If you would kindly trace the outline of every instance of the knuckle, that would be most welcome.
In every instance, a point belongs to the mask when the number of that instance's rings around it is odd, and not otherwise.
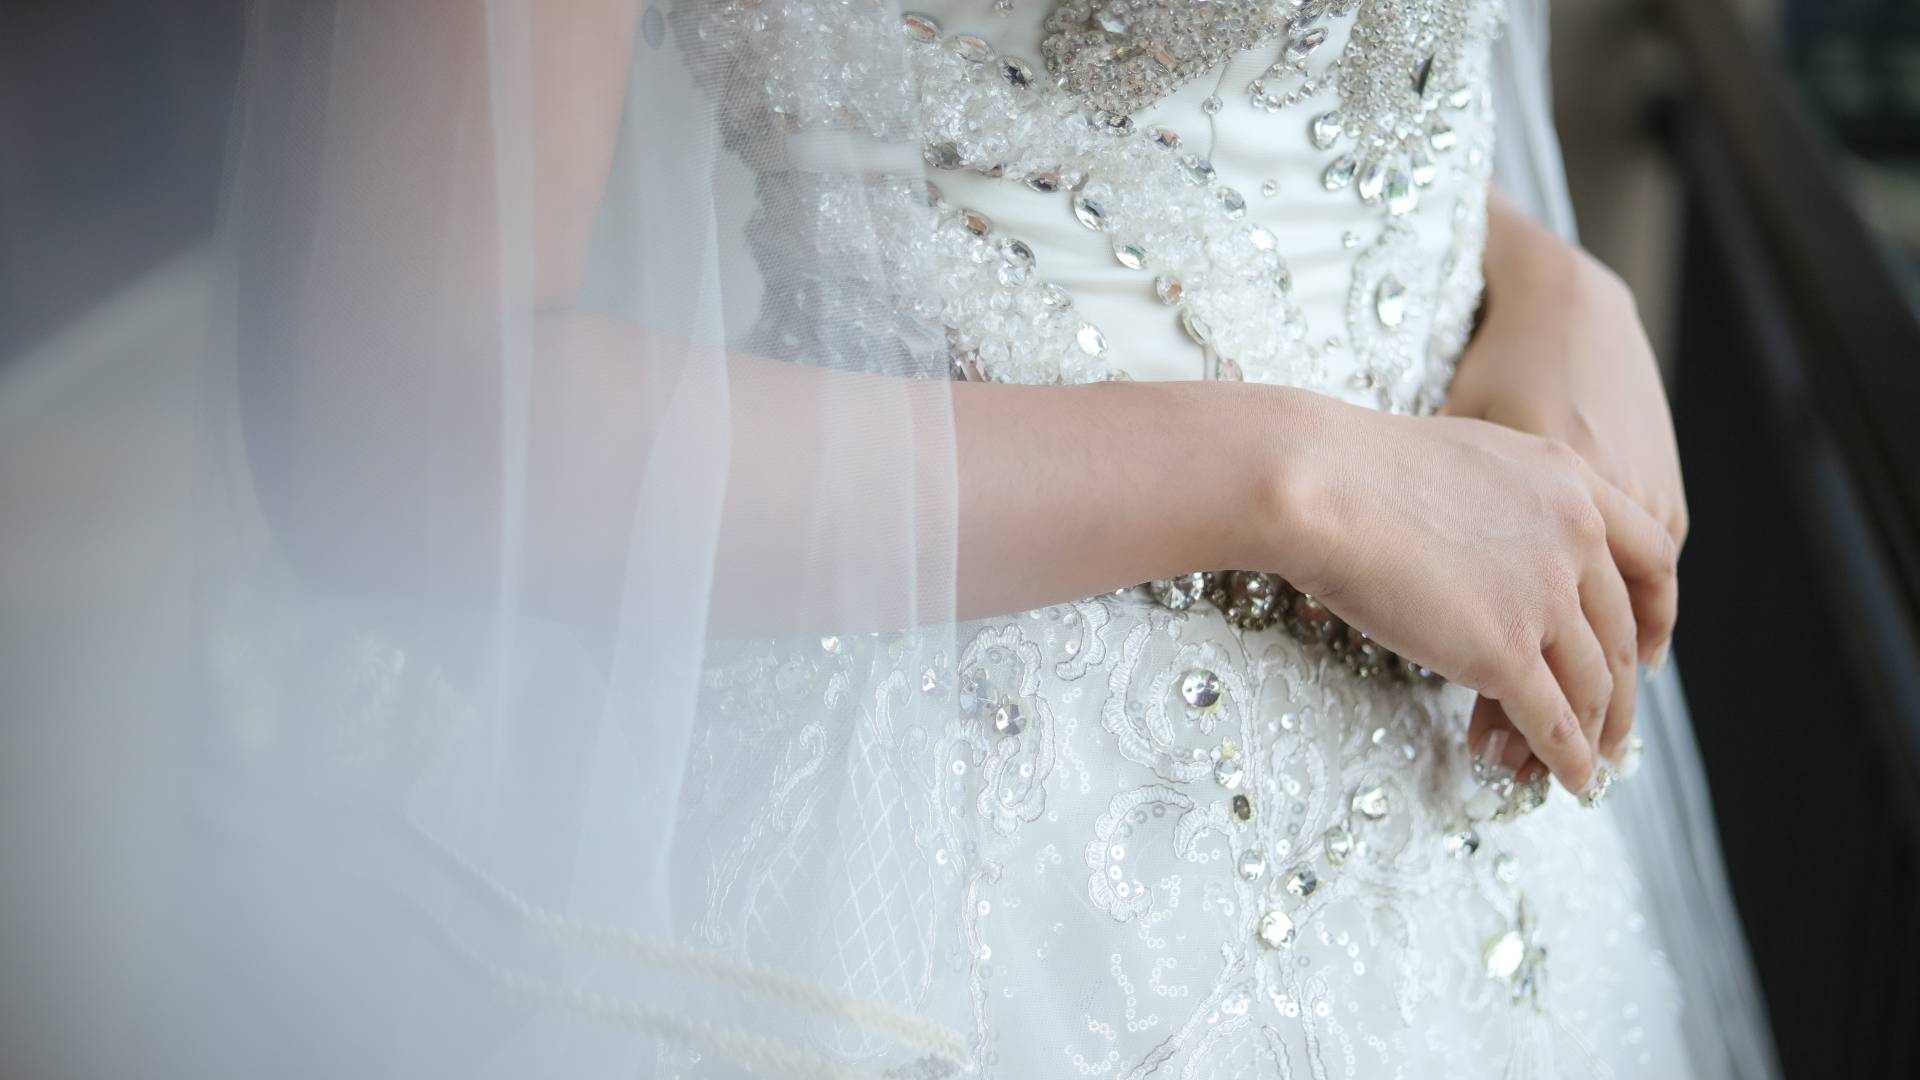
[[[1584,733],[1580,720],[1570,710],[1560,714],[1549,726],[1544,736],[1547,745],[1557,748],[1571,747],[1583,739]]]

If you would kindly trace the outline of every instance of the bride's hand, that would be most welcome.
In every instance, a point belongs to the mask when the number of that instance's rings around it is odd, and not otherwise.
[[[1482,419],[1567,443],[1598,474],[1662,523],[1678,547],[1685,542],[1688,518],[1672,423],[1656,362],[1629,291],[1619,279],[1582,251],[1528,220],[1496,191],[1490,206],[1492,223],[1487,260],[1489,291],[1485,319],[1463,356],[1444,413]],[[1676,588],[1635,591],[1638,657],[1657,667],[1665,658],[1677,612]],[[1617,757],[1631,727],[1633,698],[1628,692],[1607,718],[1599,746],[1604,756]],[[1473,738],[1478,746],[1484,729],[1500,727],[1499,709],[1486,702],[1476,713]],[[1615,673],[1616,681],[1631,690],[1636,673],[1630,658]]]
[[[1676,545],[1664,526],[1592,470],[1567,444],[1473,419],[1395,416],[1321,399],[1281,451],[1281,517],[1293,535],[1277,572],[1386,647],[1500,703],[1531,749],[1572,792],[1583,792],[1593,776],[1600,723],[1612,705],[1619,662],[1632,663],[1635,623],[1629,588],[1671,604]]]

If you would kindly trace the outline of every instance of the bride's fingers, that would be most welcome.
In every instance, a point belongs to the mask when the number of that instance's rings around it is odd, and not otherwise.
[[[1611,758],[1633,725],[1636,703],[1636,629],[1627,588],[1616,569],[1608,563],[1590,567],[1580,586],[1582,607],[1605,653],[1612,680],[1612,695],[1604,716],[1602,730],[1596,733],[1596,746],[1601,756]]]
[[[1543,658],[1513,677],[1513,683],[1486,689],[1483,693],[1499,702],[1507,716],[1523,736],[1535,755],[1540,758],[1570,791],[1582,794],[1591,781],[1595,763],[1593,747],[1586,738],[1579,718],[1569,704],[1554,673]]]
[[[1528,782],[1548,771],[1539,759],[1533,755],[1525,740],[1513,726],[1498,702],[1487,697],[1477,697],[1472,711],[1468,735],[1468,744],[1475,754],[1489,765],[1507,769],[1519,782]]]
[[[1634,723],[1637,700],[1637,667],[1630,659],[1623,669],[1616,672],[1614,704],[1609,710],[1598,745],[1599,756],[1610,761],[1617,761]]]
[[[1677,546],[1668,528],[1618,489],[1588,470],[1589,485],[1594,502],[1605,520],[1608,548],[1628,590],[1637,629],[1637,646],[1640,659],[1651,662],[1663,652],[1677,616]]]
[[[1569,704],[1578,718],[1581,732],[1589,747],[1596,752],[1604,723],[1613,698],[1615,679],[1595,628],[1576,612],[1571,612],[1542,645],[1542,653]]]
[[[1532,754],[1523,736],[1515,729],[1498,702],[1488,697],[1476,697],[1469,724],[1468,745],[1487,766],[1516,770],[1532,759]]]

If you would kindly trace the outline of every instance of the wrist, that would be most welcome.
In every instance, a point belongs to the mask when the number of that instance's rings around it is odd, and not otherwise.
[[[1240,510],[1220,515],[1224,525],[1222,560],[1215,569],[1259,569],[1277,574],[1298,585],[1318,579],[1326,560],[1327,504],[1331,485],[1328,465],[1340,409],[1350,408],[1326,396],[1298,388],[1254,385],[1238,396],[1246,413],[1244,421],[1230,425],[1239,432],[1228,460],[1247,463],[1234,471],[1238,488],[1231,503]]]

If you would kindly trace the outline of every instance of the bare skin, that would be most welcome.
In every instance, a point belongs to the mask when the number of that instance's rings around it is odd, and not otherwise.
[[[709,618],[717,633],[752,633],[796,625],[976,616],[1027,609],[1197,568],[1249,568],[1277,572],[1392,649],[1478,691],[1524,746],[1575,792],[1588,786],[1607,720],[1618,711],[1620,649],[1663,647],[1675,600],[1672,516],[1648,511],[1651,472],[1613,473],[1640,486],[1625,489],[1559,432],[1516,431],[1492,414],[1412,418],[1380,414],[1303,390],[1221,383],[1143,383],[1061,387],[925,384],[827,371],[744,356],[702,355],[683,342],[579,308],[586,242],[616,141],[636,18],[631,2],[530,7],[532,124],[534,263],[525,311],[498,312],[491,229],[498,210],[491,174],[485,94],[443,77],[432,94],[413,92],[409,80],[483,63],[486,37],[471,4],[376,6],[354,12],[366,49],[351,67],[355,90],[381,109],[325,112],[341,147],[394,146],[391,155],[343,153],[314,163],[313,187],[343,186],[355,199],[332,207],[329,230],[299,237],[297,278],[311,294],[377,305],[419,279],[460,294],[442,308],[472,314],[474,342],[489,342],[501,318],[524,322],[536,372],[526,431],[527,594],[545,611],[593,624],[611,618],[635,526],[626,510],[651,467],[670,466],[653,438],[678,379],[723,370],[734,421],[725,426],[729,467]],[[494,477],[476,466],[466,487],[446,485],[446,460],[487,461],[497,380],[460,381],[459,334],[372,334],[395,317],[318,306],[277,352],[306,361],[285,436],[294,473],[314,496],[283,512],[296,532],[348,521],[368,536],[414,536],[404,516],[417,505],[436,523],[467,520],[471,528],[425,547],[466,552],[471,562],[367,559],[457,595],[491,581]],[[900,508],[868,506],[862,486],[794,484],[796,462],[829,476],[844,467],[882,469],[893,489],[954,490],[953,552],[905,552],[882,541]],[[957,565],[954,611],[896,610],[898,597],[812,574],[796,535],[878,569],[871,581],[941,580],[943,557]],[[805,402],[828,397],[868,402],[929,442],[825,423]],[[354,461],[325,436],[371,379],[383,387],[380,412],[354,411]],[[1198,507],[1236,511],[1168,512],[1167,491]],[[422,436],[418,418],[431,415],[445,428]],[[464,115],[465,138],[438,134]]]
[[[1463,357],[1443,413],[1473,417],[1558,440],[1573,448],[1597,474],[1627,495],[1664,525],[1677,548],[1685,543],[1689,520],[1671,417],[1655,358],[1626,285],[1588,254],[1535,223],[1496,190],[1490,202],[1490,232],[1485,264],[1489,292],[1483,324]],[[1637,678],[1636,658],[1657,669],[1663,665],[1677,615],[1677,593],[1669,588],[1636,600],[1637,637],[1614,639],[1606,653],[1612,684],[1611,704],[1599,724],[1588,716],[1586,728],[1605,758],[1618,758],[1631,730]],[[1476,708],[1469,741],[1477,750],[1488,751],[1487,737],[1512,727],[1498,703],[1483,699]],[[1487,755],[1527,774],[1538,769],[1523,741],[1509,736]]]

